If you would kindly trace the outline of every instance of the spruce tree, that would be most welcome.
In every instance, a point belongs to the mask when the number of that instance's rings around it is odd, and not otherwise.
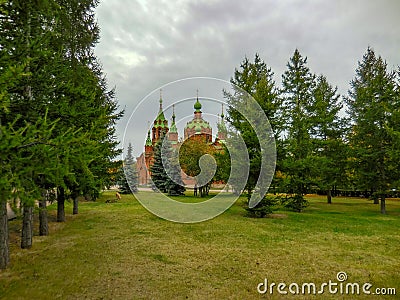
[[[125,174],[124,169],[123,163],[121,160],[121,166],[118,168],[117,173],[117,179],[118,191],[122,194],[127,194],[131,193],[129,185]]]
[[[133,156],[133,149],[131,143],[129,143],[127,151],[127,155],[123,162],[123,166],[120,170],[119,180],[118,183],[120,192],[124,194],[128,194],[132,192],[134,193],[138,192],[138,175],[135,160]]]
[[[179,165],[178,153],[172,148],[172,145],[168,139],[168,136],[164,139],[162,138],[156,143],[154,153],[154,162],[151,168],[151,172],[152,180],[155,186],[162,192],[177,196],[183,195],[185,190],[183,180],[182,181]]]
[[[184,195],[185,189],[180,170],[179,164],[179,160],[176,154],[172,153],[172,156],[169,161],[168,168],[168,174],[169,176],[166,185],[167,190],[169,195],[174,196]],[[172,151],[175,152],[175,150]]]
[[[150,168],[152,181],[155,186],[159,191],[164,192],[164,193],[168,191],[167,187],[168,177],[165,167],[163,164],[162,153],[162,139],[161,139],[155,144],[154,149],[154,155],[153,159],[154,159],[153,163]]]
[[[395,78],[395,73],[387,70],[387,63],[370,48],[368,48],[356,70],[356,76],[352,81],[348,96],[346,100],[352,127],[349,136],[349,140],[354,163],[353,168],[358,189],[365,189],[377,203],[381,202],[381,213],[386,213],[385,198],[390,186],[396,179],[394,170],[398,169],[398,163],[392,155],[397,147],[396,132],[398,132],[396,117],[400,104],[396,91]]]

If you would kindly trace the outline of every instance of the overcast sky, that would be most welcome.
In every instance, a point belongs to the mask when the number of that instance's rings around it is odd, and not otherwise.
[[[110,87],[116,86],[116,95],[121,107],[126,109],[126,115],[119,123],[117,129],[118,139],[122,140],[127,122],[136,105],[150,93],[169,82],[188,77],[203,76],[229,80],[246,55],[252,60],[256,52],[271,67],[275,74],[277,84],[281,85],[281,75],[285,71],[287,62],[297,47],[303,56],[308,57],[308,65],[313,73],[326,75],[331,84],[337,86],[341,94],[347,93],[349,82],[354,76],[354,71],[369,45],[387,61],[389,68],[396,68],[400,63],[400,0],[363,1],[349,0],[337,1],[299,0],[286,1],[258,0],[246,1],[218,0],[187,1],[133,0],[101,0],[96,12],[101,31],[101,39],[96,48],[96,53],[104,68]],[[135,115],[126,132],[125,141],[132,142],[136,155],[141,154],[148,120],[153,120],[158,110],[158,90],[145,100],[149,112]],[[165,98],[168,98],[168,88],[166,88]],[[189,107],[188,116],[193,112]],[[197,94],[193,87],[193,97]],[[202,92],[199,87],[199,97]]]

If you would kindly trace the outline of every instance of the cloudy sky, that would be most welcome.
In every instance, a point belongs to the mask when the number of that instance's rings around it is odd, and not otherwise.
[[[132,142],[137,156],[142,150],[148,121],[153,119],[158,110],[159,87],[182,78],[201,76],[229,80],[245,56],[253,59],[256,52],[273,69],[278,86],[287,63],[296,48],[308,59],[308,65],[314,73],[326,75],[331,84],[338,86],[340,94],[346,94],[358,63],[369,45],[387,61],[389,68],[396,68],[400,63],[400,0],[351,1],[293,0],[282,1],[264,0],[239,1],[225,0],[176,1],[160,0],[101,0],[96,12],[101,31],[101,39],[95,51],[103,65],[110,87],[116,86],[117,97],[121,107],[126,109],[126,115],[119,123],[117,129],[118,139]],[[136,115],[127,123],[135,108],[149,93],[153,93],[145,99],[147,111]],[[173,97],[166,86],[164,98]],[[193,97],[197,93],[193,87]],[[199,97],[203,93],[199,87]],[[219,110],[209,114],[217,114]]]

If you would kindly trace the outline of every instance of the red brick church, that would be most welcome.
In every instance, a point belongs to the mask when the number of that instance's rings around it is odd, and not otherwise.
[[[149,172],[148,171],[153,163],[154,155],[154,146],[162,136],[166,135],[174,148],[178,148],[186,139],[190,138],[202,143],[206,143],[217,148],[221,148],[221,143],[224,143],[226,138],[226,129],[224,121],[224,115],[222,109],[221,119],[218,124],[218,132],[214,142],[212,139],[212,128],[209,123],[203,119],[201,110],[202,106],[197,96],[194,106],[194,118],[187,123],[184,129],[184,140],[178,140],[178,133],[175,121],[176,116],[174,109],[170,128],[168,124],[168,121],[165,117],[162,105],[162,98],[160,94],[159,107],[159,111],[157,117],[154,121],[151,129],[148,133],[144,148],[144,152],[137,159],[137,166],[139,178],[139,185],[146,185],[150,184]],[[186,186],[193,186],[195,182],[182,173],[182,179]]]

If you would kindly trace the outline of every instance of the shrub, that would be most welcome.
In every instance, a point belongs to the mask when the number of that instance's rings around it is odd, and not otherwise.
[[[248,212],[249,216],[257,218],[262,218],[269,214],[273,213],[273,208],[277,203],[278,202],[277,197],[271,196],[264,196],[263,198],[256,206],[252,208],[246,207],[246,211]]]
[[[281,204],[285,207],[294,211],[299,212],[300,212],[309,205],[308,201],[303,197],[305,196],[298,194],[294,194],[296,195],[292,195],[281,198]]]

